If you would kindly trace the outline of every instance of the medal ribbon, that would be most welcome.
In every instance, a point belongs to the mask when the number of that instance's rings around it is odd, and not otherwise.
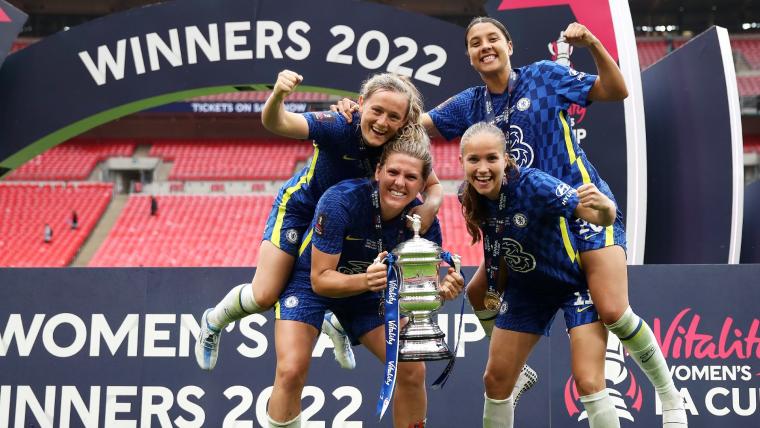
[[[399,306],[398,302],[399,280],[399,270],[396,264],[397,258],[390,252],[385,259],[388,265],[387,276],[387,286],[383,301],[384,307],[384,314],[386,353],[384,377],[377,405],[377,415],[382,418],[390,403],[394,390],[397,372],[399,344]]]
[[[439,377],[433,382],[432,389],[436,390],[444,387],[453,370],[457,355],[458,347],[461,340],[463,325],[463,317],[465,306],[465,299],[463,298],[460,310],[458,327],[457,329],[456,342],[454,347],[453,356]],[[464,277],[464,276],[461,272],[459,257],[453,255],[447,251],[444,251],[440,254],[442,259]],[[466,287],[467,281],[464,279],[465,287],[462,292],[466,296]]]

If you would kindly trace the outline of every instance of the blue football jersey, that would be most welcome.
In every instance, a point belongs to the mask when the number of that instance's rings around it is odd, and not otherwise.
[[[507,287],[521,287],[542,292],[554,291],[566,293],[569,287],[578,290],[586,290],[585,277],[576,261],[568,258],[565,246],[570,244],[572,237],[567,230],[557,227],[558,217],[571,218],[579,202],[576,190],[567,184],[539,170],[531,168],[520,168],[519,173],[512,174],[507,184],[502,185],[499,200],[493,201],[481,196],[480,201],[487,209],[487,218],[481,225],[487,277],[490,287],[496,287],[501,261],[508,270]]]
[[[402,242],[413,237],[413,232],[407,228],[405,220],[399,217],[382,223],[382,237],[383,249],[376,248],[378,239],[375,224],[376,213],[372,201],[372,195],[376,188],[376,183],[368,179],[353,179],[344,181],[328,189],[318,203],[313,221],[302,244],[300,254],[297,260],[289,287],[294,286],[311,288],[310,281],[312,245],[321,251],[330,254],[341,254],[336,270],[345,274],[359,274],[364,272],[382,250],[390,251]],[[442,241],[440,224],[437,219],[423,237],[440,245]],[[422,203],[416,199],[407,206],[407,210]]]
[[[313,140],[314,152],[302,170],[283,185],[278,196],[283,199],[287,197],[288,209],[298,209],[311,214],[323,193],[331,186],[346,179],[372,176],[383,148],[366,146],[363,142],[360,127],[360,115],[356,112],[350,125],[341,114],[330,112],[310,112],[304,114],[309,126],[309,139]]]
[[[588,94],[597,77],[548,61],[540,61],[527,66],[513,69],[516,79],[510,90],[502,94],[490,94],[494,110],[495,124],[503,130],[507,129],[506,113],[508,110],[508,138],[510,153],[516,160],[519,166],[537,168],[575,187],[591,182],[598,184],[600,179],[594,167],[588,161],[584,152],[579,146],[573,133],[567,111],[572,104],[589,105]],[[486,112],[486,86],[468,88],[428,112],[439,132],[447,139],[459,137],[473,124],[488,120]]]

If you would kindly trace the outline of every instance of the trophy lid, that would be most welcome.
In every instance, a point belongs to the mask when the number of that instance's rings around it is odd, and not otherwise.
[[[399,258],[399,263],[410,262],[420,263],[425,262],[437,263],[441,261],[440,254],[443,250],[436,243],[421,237],[419,233],[421,226],[421,217],[416,214],[407,217],[412,223],[412,227],[415,234],[413,238],[400,244],[391,252]]]

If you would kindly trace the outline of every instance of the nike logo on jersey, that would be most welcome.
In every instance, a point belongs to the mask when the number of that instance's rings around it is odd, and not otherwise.
[[[589,305],[581,308],[577,308],[577,313],[580,313],[585,311],[592,307],[594,305]]]
[[[352,235],[349,235],[345,237],[345,240],[354,241],[364,240],[364,238],[351,236]]]
[[[349,156],[347,155],[343,155],[342,158],[344,160],[351,161],[355,161],[358,159]]]

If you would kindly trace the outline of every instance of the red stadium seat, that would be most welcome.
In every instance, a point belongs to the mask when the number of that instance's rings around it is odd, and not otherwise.
[[[71,262],[106,209],[111,199],[113,190],[111,184],[101,183],[85,183],[64,185],[0,183],[0,266],[9,267],[65,267]],[[53,241],[48,244],[43,242],[44,224],[49,224],[53,230]],[[78,214],[78,229],[72,230],[69,223],[73,210]]]

